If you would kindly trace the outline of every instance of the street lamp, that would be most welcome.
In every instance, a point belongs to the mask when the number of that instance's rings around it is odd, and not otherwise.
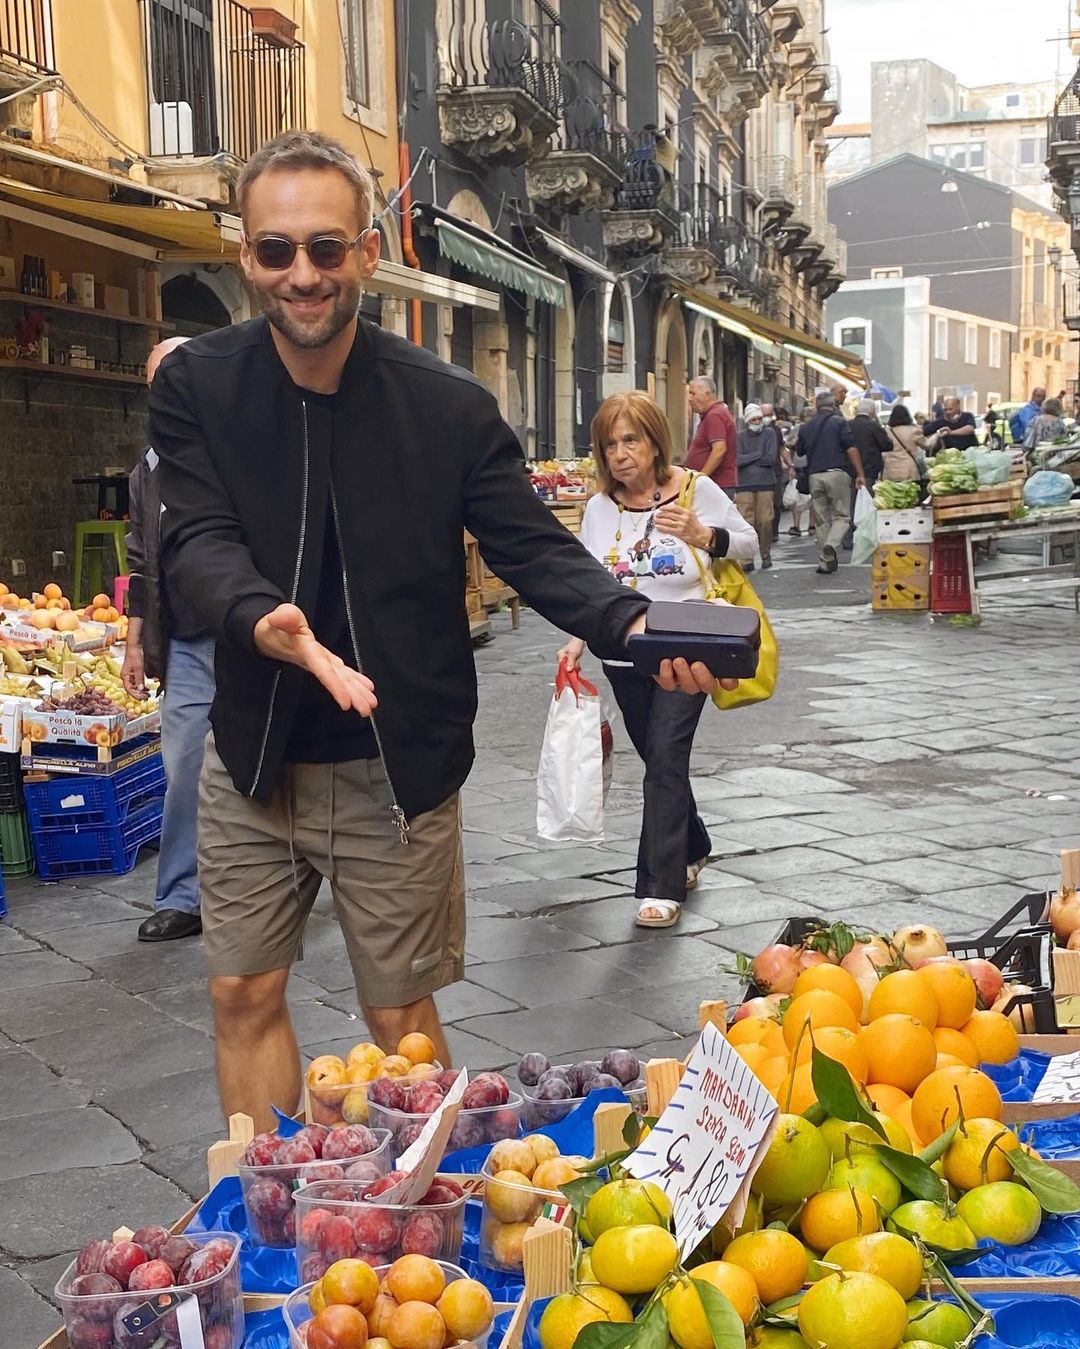
[[[955,178],[951,173],[947,172],[944,176],[940,191],[943,193],[955,193],[959,191],[959,186]]]
[[[1062,250],[1060,246],[1053,244],[1047,247],[1047,256],[1051,267],[1055,272],[1059,272],[1062,256]]]

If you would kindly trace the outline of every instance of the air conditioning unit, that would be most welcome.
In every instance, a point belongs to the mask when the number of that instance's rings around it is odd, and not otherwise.
[[[192,106],[182,100],[151,104],[149,120],[150,128],[150,155],[156,157],[174,157],[192,154],[194,147]]]

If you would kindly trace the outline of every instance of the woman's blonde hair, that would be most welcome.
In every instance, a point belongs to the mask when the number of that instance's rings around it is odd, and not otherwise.
[[[625,417],[638,434],[652,445],[654,453],[654,470],[658,486],[665,484],[671,476],[672,450],[670,428],[664,413],[654,398],[639,389],[609,396],[600,406],[593,420],[591,429],[594,461],[599,489],[610,496],[617,484],[607,464],[605,447],[612,437],[614,425],[620,417]]]

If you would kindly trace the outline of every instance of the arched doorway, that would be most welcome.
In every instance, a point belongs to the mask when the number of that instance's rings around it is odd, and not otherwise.
[[[687,445],[688,427],[688,412],[686,386],[688,379],[688,350],[686,329],[681,306],[677,300],[668,300],[661,309],[657,320],[656,357],[656,398],[665,412],[670,426],[675,460],[684,462]]]
[[[233,316],[220,298],[192,272],[173,277],[162,284],[162,316],[175,326],[178,335],[192,337],[231,325]]]

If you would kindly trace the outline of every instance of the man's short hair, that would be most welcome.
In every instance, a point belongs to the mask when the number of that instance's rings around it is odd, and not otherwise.
[[[346,178],[353,190],[361,227],[369,226],[372,221],[375,190],[374,179],[366,167],[339,141],[318,131],[288,131],[267,142],[246,161],[237,180],[236,193],[241,216],[245,215],[247,199],[252,184],[264,173],[305,169],[336,170]]]
[[[711,378],[707,376],[696,376],[689,381],[691,387],[697,386],[703,389],[714,398],[717,394],[717,387],[715,381]]]
[[[835,408],[836,406],[836,400],[832,392],[828,390],[824,390],[817,393],[815,397],[815,406],[818,411]]]

